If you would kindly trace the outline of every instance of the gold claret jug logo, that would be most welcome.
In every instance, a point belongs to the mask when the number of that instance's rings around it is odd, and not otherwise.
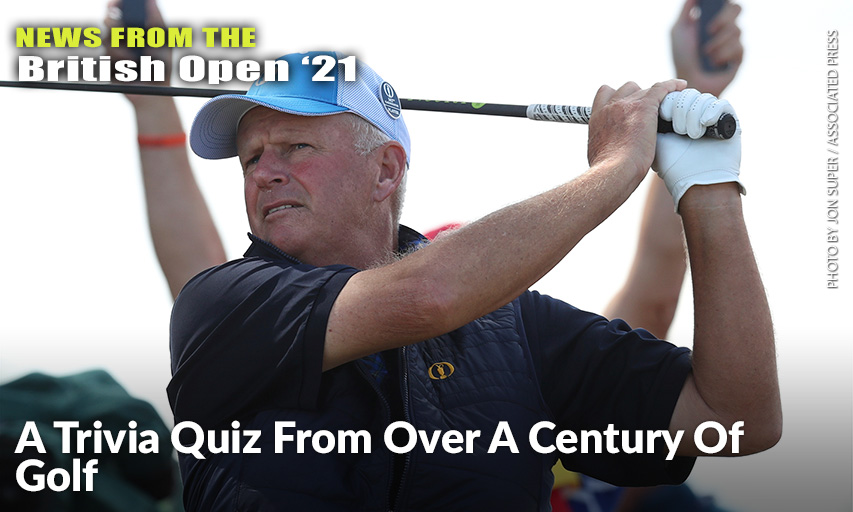
[[[428,373],[430,378],[434,380],[442,380],[447,378],[454,373],[455,370],[452,364],[448,362],[437,362],[430,366]]]

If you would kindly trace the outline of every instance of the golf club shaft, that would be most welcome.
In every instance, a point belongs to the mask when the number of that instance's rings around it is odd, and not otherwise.
[[[583,124],[588,124],[591,113],[591,107],[539,104],[527,105],[490,104],[465,102],[407,99],[401,99],[402,109],[412,110],[520,117],[537,120]],[[8,87],[84,91],[150,95],[190,97],[213,97],[225,94],[246,94],[244,90],[213,89],[121,84],[48,82],[0,81],[0,87]],[[725,113],[715,124],[707,129],[706,136],[723,139],[729,138],[733,135],[736,124],[734,117]],[[658,133],[669,133],[673,131],[670,123],[659,118]]]

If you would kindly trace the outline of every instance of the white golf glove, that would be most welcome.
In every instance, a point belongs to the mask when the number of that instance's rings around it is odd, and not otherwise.
[[[739,170],[741,155],[741,131],[739,122],[734,136],[727,140],[703,138],[706,128],[712,125],[726,112],[736,117],[733,109],[727,100],[719,100],[711,94],[702,94],[693,88],[667,94],[660,107],[660,118],[672,122],[674,133],[658,134],[655,157],[652,167],[663,180],[674,200],[676,213],[681,198],[691,186],[733,182],[738,183],[741,193],[747,193],[739,179]]]

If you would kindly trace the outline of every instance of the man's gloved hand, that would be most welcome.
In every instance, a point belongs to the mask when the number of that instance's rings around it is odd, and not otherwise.
[[[739,170],[741,154],[741,132],[739,121],[735,135],[729,140],[702,138],[707,127],[713,125],[723,113],[736,114],[727,100],[719,100],[711,94],[702,94],[693,88],[667,94],[660,107],[660,118],[672,122],[674,133],[658,134],[655,156],[652,167],[663,180],[674,200],[676,212],[681,197],[692,185],[706,185],[729,182],[737,182],[743,195],[746,191],[739,179]]]

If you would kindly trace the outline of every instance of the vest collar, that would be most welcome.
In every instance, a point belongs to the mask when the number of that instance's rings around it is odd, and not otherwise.
[[[256,236],[251,233],[247,234],[252,243],[244,254],[244,257],[258,257],[278,259],[284,259],[297,264],[303,264],[298,259],[286,253],[271,243]],[[430,242],[422,235],[414,230],[401,224],[398,231],[398,252],[404,254],[412,251]]]

